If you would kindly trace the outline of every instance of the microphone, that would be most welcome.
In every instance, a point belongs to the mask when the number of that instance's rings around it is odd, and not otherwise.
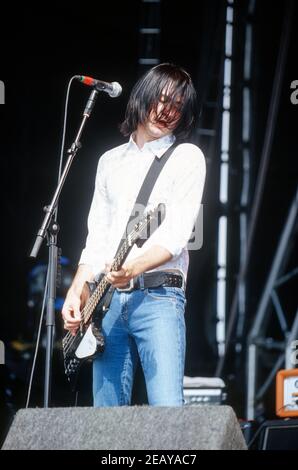
[[[97,80],[93,78],[88,76],[76,75],[75,78],[79,80],[82,83],[88,86],[91,86],[95,88],[99,91],[103,91],[109,94],[109,96],[113,98],[116,97],[120,96],[122,92],[122,88],[120,84],[117,82],[111,82],[111,83],[99,80]]]

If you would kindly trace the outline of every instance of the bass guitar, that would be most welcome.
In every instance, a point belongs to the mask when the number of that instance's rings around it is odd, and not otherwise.
[[[89,298],[81,312],[81,318],[80,325],[75,335],[67,332],[62,341],[62,345],[64,361],[64,370],[73,390],[75,389],[80,368],[84,361],[92,359],[104,351],[105,339],[101,329],[101,322],[106,310],[105,299],[109,290],[112,286],[108,280],[106,274],[102,273],[98,282],[87,283],[90,294]],[[119,248],[111,265],[110,271],[117,271],[121,268],[134,244],[141,246],[157,228],[163,220],[165,216],[165,204],[159,204],[156,208],[145,214],[133,228],[129,235],[124,239]]]

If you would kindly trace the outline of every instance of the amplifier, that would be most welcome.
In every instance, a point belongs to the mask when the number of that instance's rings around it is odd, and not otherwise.
[[[279,370],[276,376],[276,412],[277,416],[284,417],[298,417],[298,368],[294,369],[287,369]]]
[[[183,390],[185,405],[220,405],[224,403],[226,399],[225,384],[222,379],[213,377],[212,378],[198,377],[191,377],[185,376],[183,383]]]

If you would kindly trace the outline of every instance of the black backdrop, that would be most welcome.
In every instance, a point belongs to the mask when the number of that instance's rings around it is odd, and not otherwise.
[[[30,341],[31,327],[28,323],[28,274],[38,263],[27,258],[42,217],[42,207],[49,202],[56,184],[61,137],[63,109],[66,89],[69,78],[75,74],[84,74],[108,81],[118,80],[123,87],[122,97],[113,100],[103,93],[99,98],[91,118],[85,129],[82,141],[83,146],[72,167],[60,200],[59,219],[60,225],[59,244],[74,270],[86,235],[86,218],[92,195],[96,165],[99,157],[106,149],[123,142],[117,126],[123,118],[127,98],[138,73],[140,1],[132,0],[118,3],[89,2],[84,6],[68,5],[35,7],[28,5],[8,8],[5,18],[8,28],[0,30],[1,46],[1,80],[5,82],[6,103],[0,107],[1,129],[2,221],[3,282],[1,339],[9,346],[10,341],[19,338]],[[274,145],[261,215],[254,247],[249,276],[249,314],[253,316],[295,186],[297,179],[297,156],[296,143],[297,109],[289,101],[291,81],[298,78],[295,69],[297,35],[294,21]],[[206,155],[208,172],[204,196],[205,210],[204,247],[200,252],[192,254],[188,289],[189,297],[187,316],[188,332],[188,346],[186,372],[190,375],[212,375],[216,364],[214,288],[215,284],[216,206],[218,188],[214,183],[218,177],[217,155]],[[207,59],[205,46],[214,38],[214,27],[220,19],[223,1],[183,1],[162,1],[161,46],[161,60],[176,62],[188,69],[192,75],[198,91],[205,78],[203,66]],[[257,6],[254,69],[255,142],[254,171],[258,169],[280,37],[284,6],[258,1]],[[80,122],[80,117],[90,90],[75,82],[71,92],[66,146],[71,143]],[[214,22],[207,30],[204,19],[207,8],[212,9]],[[47,249],[43,245],[37,262],[47,262]],[[24,387],[27,379],[22,373],[20,381],[22,391],[19,404],[24,402]],[[231,176],[237,178],[237,147]],[[231,275],[232,287],[238,273],[236,260]],[[238,9],[244,8],[244,2],[235,2]],[[294,302],[292,290],[288,297]]]

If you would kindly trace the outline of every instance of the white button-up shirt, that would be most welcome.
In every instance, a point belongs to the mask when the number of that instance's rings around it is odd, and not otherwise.
[[[88,219],[88,234],[85,247],[80,257],[79,264],[88,264],[96,274],[104,270],[106,263],[111,263],[114,257],[142,183],[155,157],[160,158],[176,138],[169,135],[147,143],[140,150],[131,136],[128,143],[119,146],[103,154],[99,160],[96,177],[94,193]],[[126,261],[130,260],[142,254],[153,245],[158,245],[167,249],[173,256],[171,260],[155,269],[158,270],[180,270],[186,279],[189,260],[187,244],[198,215],[203,191],[206,170],[204,155],[196,145],[184,143],[177,146],[162,170],[157,180],[150,196],[147,208],[151,209],[161,203],[166,203],[166,218],[140,249],[134,245]]]

